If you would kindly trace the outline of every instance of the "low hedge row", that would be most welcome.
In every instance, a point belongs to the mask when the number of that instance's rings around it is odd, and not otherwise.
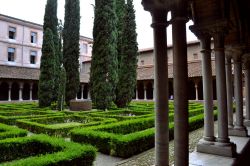
[[[97,147],[99,151],[103,153],[121,157],[126,158],[144,151],[154,147],[154,139],[155,131],[153,125],[152,127],[153,118],[147,118],[143,119],[139,119],[127,121],[120,122],[115,124],[103,125],[96,127],[92,127],[84,129],[75,129],[71,131],[71,140],[77,142],[91,144]],[[204,114],[199,114],[189,118],[190,131],[194,130],[203,126],[203,119]],[[169,138],[173,139],[174,124],[170,119],[169,130]],[[171,115],[169,117],[173,118]]]
[[[3,139],[7,138],[22,137],[27,135],[27,131],[22,129],[16,128],[18,127],[9,126],[4,124],[0,124],[0,140]]]
[[[82,165],[87,166],[91,166],[95,158],[96,154],[96,149],[89,145],[82,145],[75,143],[71,142],[67,142],[62,139],[55,138],[44,135],[35,135],[30,137],[13,138],[2,140],[0,140],[0,150],[2,155],[0,155],[0,163],[4,166],[25,166],[29,165],[42,166],[75,166]]]
[[[70,130],[77,127],[82,127],[93,126],[115,122],[118,120],[109,118],[92,117],[86,116],[71,115],[67,115],[65,116],[60,116],[46,117],[40,118],[24,119],[18,120],[16,121],[16,125],[21,128],[23,128],[35,133],[42,133],[55,136],[68,136]]]

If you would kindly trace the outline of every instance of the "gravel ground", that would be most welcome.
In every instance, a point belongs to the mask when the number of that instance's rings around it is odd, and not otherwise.
[[[122,166],[152,166],[154,165],[155,157],[154,148],[151,149],[138,155],[132,157],[126,160],[120,162],[115,165]],[[201,129],[198,129],[189,133],[189,151],[190,153],[194,151],[197,143],[202,138],[203,134],[203,128],[199,128]],[[169,154],[170,165],[173,165],[174,163],[174,142],[172,139],[169,144],[169,148],[170,156]],[[216,125],[215,126],[216,128]]]

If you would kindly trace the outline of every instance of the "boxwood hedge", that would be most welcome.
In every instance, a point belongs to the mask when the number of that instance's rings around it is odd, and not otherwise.
[[[16,127],[10,126],[3,124],[0,123],[0,140],[3,139],[7,138],[22,137],[27,135],[27,131],[22,129],[20,129]]]
[[[0,140],[0,152],[1,150],[0,161],[1,165],[6,166],[28,166],[26,165],[33,166],[31,165],[40,166],[79,166],[77,165],[91,166],[95,158],[96,154],[96,149],[89,145],[82,145],[75,143],[71,142],[67,142],[62,139],[50,137],[45,135],[35,135],[30,137],[12,138],[7,139],[3,140]]]

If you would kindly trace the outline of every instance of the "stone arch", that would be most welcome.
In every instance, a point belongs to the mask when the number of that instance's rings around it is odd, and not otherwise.
[[[7,82],[2,82],[0,85],[0,93],[1,91],[0,96],[0,100],[5,101],[9,100],[8,99],[8,92],[9,86]]]

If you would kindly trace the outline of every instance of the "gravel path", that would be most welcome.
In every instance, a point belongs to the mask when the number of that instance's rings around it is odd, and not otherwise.
[[[155,157],[154,148],[151,149],[138,155],[132,157],[126,160],[124,160],[120,162],[117,164],[115,165],[122,166],[150,166],[154,165]],[[198,129],[189,133],[189,151],[190,153],[194,151],[197,143],[202,138],[203,134],[203,128],[199,128],[201,129]],[[170,154],[169,155],[170,165],[173,165],[174,163],[174,142],[172,139],[169,144],[169,150]],[[216,125],[215,126],[216,128]]]

